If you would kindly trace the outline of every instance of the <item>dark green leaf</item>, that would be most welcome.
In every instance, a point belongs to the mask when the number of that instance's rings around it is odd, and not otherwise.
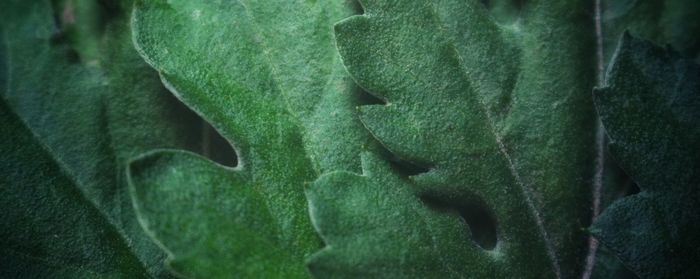
[[[622,40],[613,63],[609,69],[607,87],[596,91],[594,96],[597,108],[610,139],[613,154],[623,168],[639,185],[642,192],[614,203],[595,221],[592,231],[600,241],[618,254],[625,264],[642,277],[659,278],[684,278],[697,277],[700,273],[695,262],[700,256],[700,238],[697,233],[700,229],[700,197],[698,197],[700,150],[700,67],[689,60],[683,59],[676,53],[663,50],[645,41],[638,40],[625,35]]]
[[[603,55],[599,59],[600,87],[604,81],[604,70],[616,49],[620,36],[627,30],[634,36],[651,40],[660,45],[669,45],[681,52],[687,57],[700,59],[700,42],[697,35],[700,31],[700,2],[693,0],[649,0],[645,1],[631,0],[599,0],[601,11],[601,43],[599,47]],[[599,208],[604,209],[614,201],[631,193],[639,192],[637,186],[612,160],[608,160],[609,156],[608,147],[604,149],[605,166],[603,184],[600,196]],[[603,249],[592,255],[601,262],[595,265],[593,278],[601,278],[620,277],[610,274],[622,274],[626,269],[609,249]]]
[[[116,7],[102,28],[74,28],[73,26],[94,24],[93,16],[100,13],[101,6],[92,1],[69,1],[74,9],[89,11],[73,14],[71,10],[53,10],[49,1],[4,1],[0,7],[2,18],[0,22],[2,31],[1,72],[2,97],[24,122],[49,153],[54,163],[62,166],[64,173],[89,203],[82,206],[93,206],[114,227],[129,249],[153,277],[170,277],[163,269],[164,253],[144,233],[136,219],[126,183],[125,166],[127,160],[136,154],[158,147],[178,147],[194,149],[199,138],[192,139],[192,134],[197,134],[184,125],[190,122],[202,123],[185,109],[163,88],[156,73],[141,60],[132,45],[127,13]],[[47,253],[34,256],[51,261],[52,257],[59,258],[72,253],[68,250],[54,249]],[[72,239],[55,239],[57,247],[70,246]],[[107,260],[96,256],[83,258],[85,264]],[[8,171],[19,171],[23,166],[14,164]],[[21,234],[23,227],[11,227],[16,234]],[[2,206],[11,206],[15,202],[7,200]],[[33,250],[26,254],[30,257],[40,250]],[[28,262],[27,267],[40,263]],[[37,247],[47,244],[36,242]]]
[[[56,161],[51,151],[37,140],[35,135],[18,119],[4,101],[0,99],[0,165],[0,203],[2,207],[0,214],[0,278],[144,278],[148,276],[146,268],[133,253],[126,240],[103,213],[82,193],[75,178],[71,176],[64,163]]]

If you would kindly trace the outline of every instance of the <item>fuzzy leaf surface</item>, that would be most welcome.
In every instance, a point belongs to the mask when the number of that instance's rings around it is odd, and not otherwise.
[[[334,46],[332,23],[355,13],[344,1],[138,1],[134,17],[134,38],[141,55],[156,69],[173,93],[210,123],[235,147],[240,162],[234,168],[217,165],[199,156],[176,150],[161,150],[146,155],[130,165],[133,196],[143,225],[170,253],[170,264],[179,275],[201,278],[228,278],[233,274],[242,277],[294,278],[308,277],[304,262],[306,257],[322,246],[310,222],[304,188],[322,172],[338,169],[360,171],[359,154],[372,141],[354,113],[359,100],[355,87],[345,71]]]
[[[628,32],[633,36],[644,39],[650,40],[659,45],[669,45],[686,57],[700,59],[700,42],[697,35],[700,31],[700,2],[689,0],[653,0],[647,1],[625,0],[611,0],[607,1],[598,1],[600,5],[600,21],[601,27],[599,51],[601,55],[598,70],[600,87],[605,83],[605,69],[610,62],[623,33]],[[603,210],[613,202],[627,195],[635,193],[639,190],[635,182],[619,168],[609,153],[609,149],[605,143],[603,151],[605,169],[602,172],[603,182],[599,193],[600,199],[599,210]],[[634,274],[625,267],[609,248],[603,247],[598,251],[592,254],[596,261],[591,278],[637,278]],[[607,136],[603,134],[603,140],[607,140]]]
[[[47,149],[42,154],[61,167],[61,179],[68,179],[76,189],[71,190],[84,195],[84,200],[71,207],[90,212],[96,210],[123,240],[141,267],[148,271],[141,276],[169,278],[169,273],[163,269],[164,254],[143,231],[136,219],[126,183],[126,162],[133,156],[154,148],[177,147],[197,150],[197,131],[188,127],[202,123],[194,115],[181,105],[164,89],[156,73],[139,57],[132,44],[128,21],[131,4],[123,3],[127,10],[113,2],[107,7],[94,1],[57,1],[53,4],[49,1],[4,1],[0,6],[2,17],[0,23],[2,42],[0,46],[0,82],[3,102],[20,117],[40,144]],[[25,259],[34,259],[21,266],[32,267],[41,270],[41,259],[53,263],[55,258],[72,257],[77,240],[66,237],[56,239],[54,243],[26,240],[37,248],[27,251]],[[74,266],[82,259],[84,266],[108,260],[98,255],[112,252],[103,251],[92,257],[75,257]],[[9,164],[6,171],[17,171],[26,176],[18,181],[34,179],[29,172],[22,171],[22,164]],[[95,17],[107,12],[106,8],[110,9],[108,19],[99,26],[95,26]],[[22,234],[25,227],[8,225],[8,233]],[[49,191],[51,183],[36,184],[36,191]],[[42,211],[37,211],[35,216],[29,210],[26,218],[41,218]],[[3,207],[11,207],[15,202],[3,199]],[[76,227],[88,236],[89,228]],[[51,231],[37,223],[38,230]],[[27,198],[29,203],[43,197]],[[44,253],[38,248],[49,244]],[[51,219],[51,222],[62,223],[62,219]],[[55,206],[65,206],[63,202],[56,202]]]
[[[337,42],[344,63],[358,84],[388,104],[360,107],[361,118],[366,127],[395,155],[416,165],[428,167],[430,171],[410,178],[413,188],[398,187],[397,179],[374,182],[365,196],[358,190],[352,189],[327,198],[311,210],[317,226],[330,247],[313,259],[312,269],[325,276],[357,272],[367,277],[388,278],[417,277],[559,277],[570,278],[580,275],[586,241],[584,231],[589,213],[590,181],[593,167],[594,119],[589,90],[593,87],[592,46],[583,0],[552,3],[529,2],[519,9],[520,18],[507,24],[491,15],[479,1],[362,1],[365,14],[349,18],[336,25]],[[369,175],[330,174],[312,187],[352,188],[353,184],[367,185],[367,177],[393,177],[381,170],[364,169]],[[470,212],[495,225],[495,246],[478,245],[477,226],[470,223]],[[446,217],[441,219],[422,214],[400,214],[410,208],[421,208],[424,214],[431,204]],[[345,215],[335,221],[320,208]],[[452,225],[431,226],[431,220]],[[465,219],[468,226],[460,225],[459,216]],[[376,201],[365,205],[364,199]]]
[[[698,123],[700,107],[700,67],[691,60],[684,59],[677,53],[659,48],[648,42],[624,35],[608,74],[607,87],[597,90],[594,95],[596,106],[611,142],[612,153],[625,171],[638,183],[642,192],[613,203],[595,222],[591,230],[601,242],[615,252],[622,261],[641,277],[660,278],[697,277],[700,273],[694,262],[700,255],[697,247],[700,242],[697,232],[700,228],[700,200],[698,196],[700,151],[700,131]]]
[[[12,111],[4,100],[0,99],[0,154],[3,158],[0,162],[0,203],[3,207],[0,217],[0,276],[6,278],[148,278],[148,273],[145,267],[135,255],[119,231],[99,209],[82,194],[79,184],[69,174],[65,168]]]

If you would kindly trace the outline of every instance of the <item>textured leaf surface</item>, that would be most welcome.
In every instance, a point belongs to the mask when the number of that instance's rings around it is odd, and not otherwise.
[[[611,141],[613,154],[627,173],[639,184],[641,192],[617,202],[610,206],[594,224],[592,231],[604,244],[612,249],[634,271],[642,277],[661,278],[696,277],[700,272],[694,262],[700,255],[697,247],[700,242],[698,235],[700,210],[698,193],[700,161],[700,131],[698,123],[700,108],[700,67],[689,60],[682,59],[677,53],[665,51],[646,42],[625,36],[608,73],[608,87],[595,91],[595,100],[597,108]]]
[[[686,57],[700,59],[700,42],[697,35],[700,31],[700,2],[692,0],[653,0],[647,1],[625,0],[607,0],[600,1],[602,14],[600,19],[601,27],[601,41],[599,46],[602,56],[599,62],[600,86],[604,85],[604,74],[606,66],[610,64],[610,60],[618,45],[621,36],[626,31],[636,37],[650,40],[659,45],[669,45],[675,50],[679,51]],[[605,166],[603,183],[599,208],[604,209],[619,198],[639,191],[634,181],[618,167],[616,162],[612,159],[606,146],[604,150]],[[619,278],[625,273],[629,273],[628,277],[634,275],[626,269],[612,251],[603,247],[599,252],[594,254],[595,258],[600,261],[594,267],[593,278]]]
[[[149,275],[145,268],[134,255],[126,240],[93,203],[85,198],[74,178],[70,176],[63,165],[55,160],[52,153],[43,146],[6,104],[4,100],[0,100],[0,156],[0,203],[3,207],[0,217],[0,277],[7,278],[145,278]]]
[[[205,118],[235,146],[240,162],[234,169],[214,164],[201,157],[179,151],[161,151],[150,154],[132,164],[131,173],[134,197],[143,224],[171,254],[171,265],[177,273],[185,276],[207,278],[227,278],[234,274],[241,277],[308,277],[303,260],[322,245],[309,220],[304,188],[321,172],[336,169],[360,171],[359,153],[371,140],[354,113],[359,98],[339,59],[333,43],[332,23],[352,14],[353,10],[341,1],[141,1],[137,3],[134,18],[135,41],[143,57],[159,71],[163,80],[178,97]]]
[[[169,273],[163,270],[164,253],[145,234],[136,219],[126,183],[125,162],[136,154],[158,147],[178,147],[196,149],[198,142],[197,131],[186,127],[198,125],[199,120],[179,104],[163,87],[156,73],[141,60],[132,45],[127,13],[117,5],[110,6],[110,17],[98,28],[79,29],[94,24],[94,16],[100,15],[102,7],[91,1],[66,1],[64,9],[54,10],[50,1],[5,1],[0,5],[2,36],[0,54],[2,97],[17,114],[46,149],[47,157],[62,168],[62,174],[76,189],[71,190],[84,195],[85,202],[74,205],[81,210],[95,210],[107,220],[101,220],[115,227],[116,232],[151,277],[169,277]],[[54,258],[71,257],[76,251],[69,246],[75,244],[75,239],[57,237],[54,244],[36,241],[34,250],[27,251],[24,266],[30,270],[43,261],[54,262]],[[98,255],[75,257],[74,265],[108,261]],[[21,234],[27,227],[10,225],[7,232]],[[49,191],[50,182],[36,185],[36,191]],[[51,223],[38,223],[36,229],[49,232]],[[22,165],[9,165],[7,171],[22,171]],[[40,202],[42,197],[23,196],[29,202]],[[17,201],[3,200],[3,207],[13,206]],[[38,248],[50,244],[54,247],[43,252]],[[22,172],[26,179],[36,179],[28,172]],[[74,228],[86,234],[91,228]],[[92,206],[94,209],[80,209],[80,206]],[[66,202],[56,202],[55,206],[62,206]],[[51,221],[61,223],[60,218]]]
[[[594,136],[594,120],[589,91],[593,84],[591,41],[583,2],[528,3],[519,10],[520,18],[511,21],[495,20],[478,1],[363,1],[365,15],[352,17],[336,25],[337,44],[347,68],[359,84],[388,104],[360,107],[362,121],[390,151],[416,165],[428,166],[430,171],[411,178],[413,187],[401,187],[400,180],[383,168],[365,169],[363,176],[340,172],[324,176],[312,188],[320,202],[311,197],[313,221],[330,246],[312,259],[312,271],[323,276],[360,276],[387,278],[422,277],[534,277],[579,277],[585,248],[585,236],[582,229],[587,221]],[[495,224],[495,248],[480,242],[476,228],[478,222]],[[469,230],[460,223],[460,215],[470,227],[473,241],[469,241]],[[442,205],[429,210],[431,204]]]

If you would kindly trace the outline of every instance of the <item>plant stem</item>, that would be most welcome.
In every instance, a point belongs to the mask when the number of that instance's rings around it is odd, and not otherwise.
[[[605,132],[599,118],[596,127],[596,148],[595,173],[593,178],[592,209],[592,221],[596,219],[600,213],[601,194],[605,164],[605,154],[604,150],[605,144]],[[604,86],[605,72],[605,65],[603,51],[602,22],[601,24],[601,0],[594,0],[595,17],[596,49],[597,71],[597,86],[600,87]],[[588,245],[588,254],[586,258],[586,265],[581,279],[590,279],[594,268],[596,256],[599,244],[595,237],[589,236]]]

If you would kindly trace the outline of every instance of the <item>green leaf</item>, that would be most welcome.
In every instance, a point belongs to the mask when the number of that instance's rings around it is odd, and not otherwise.
[[[259,276],[265,278],[285,276],[298,276],[304,273],[303,266],[298,263],[300,256],[280,245],[272,237],[284,234],[271,211],[266,210],[266,197],[258,191],[256,185],[247,184],[248,174],[219,167],[203,158],[185,152],[169,151],[147,155],[132,164],[133,184],[140,186],[135,189],[134,196],[137,200],[137,210],[143,218],[144,227],[151,229],[158,241],[162,242],[167,250],[177,256],[168,263],[174,270],[184,276],[194,275],[204,278],[226,277],[231,274],[248,277]],[[235,185],[236,187],[221,187],[221,185]]]
[[[685,57],[700,59],[700,42],[696,36],[700,31],[700,2],[692,0],[651,0],[645,1],[625,0],[598,1],[602,12],[600,20],[602,29],[599,35],[602,39],[599,47],[603,55],[599,62],[600,86],[603,86],[605,68],[609,63],[623,33],[627,31],[636,37],[651,40],[659,45],[669,45],[675,50],[680,51]],[[609,150],[605,148],[604,158],[606,159],[603,180],[603,186],[601,190],[599,208],[604,209],[618,199],[627,195],[638,192],[637,186],[617,165],[610,157]],[[594,255],[598,262],[595,266],[593,278],[618,278],[626,269],[610,249],[603,248]]]
[[[85,19],[81,15],[99,15],[101,7],[90,1],[70,1],[75,9],[93,9],[70,16],[72,20],[53,21],[56,14],[66,15],[69,11],[52,9],[51,1],[4,1],[1,6],[0,82],[3,102],[13,109],[45,148],[51,160],[62,168],[63,176],[70,180],[87,202],[77,206],[91,206],[113,226],[141,267],[145,266],[150,277],[171,277],[163,268],[164,254],[143,231],[136,219],[125,179],[126,161],[133,156],[154,148],[173,147],[195,149],[199,141],[191,136],[197,133],[189,128],[191,122],[202,123],[176,101],[163,87],[156,73],[143,62],[133,48],[127,14],[119,7],[114,7],[102,28],[91,28],[81,31],[71,26],[94,24],[91,17]],[[37,248],[26,254],[24,266],[28,268],[42,264],[31,257],[50,262],[72,254],[72,250],[48,249],[46,253]],[[75,262],[85,265],[109,260],[97,256],[76,258]],[[56,247],[69,247],[75,240],[56,238]],[[18,226],[8,226],[9,231],[20,235],[25,228]],[[50,222],[38,225],[37,230],[50,231]],[[6,171],[22,171],[22,165],[11,165]],[[12,207],[17,201],[3,200],[2,207]],[[34,179],[29,172],[22,172],[26,179]],[[36,241],[36,248],[51,244]],[[37,185],[37,191],[46,191],[41,187]],[[75,229],[89,231],[88,227]]]
[[[64,164],[56,160],[50,150],[36,139],[36,135],[31,132],[11,110],[4,100],[0,99],[0,153],[3,157],[0,161],[0,203],[3,209],[0,215],[0,277],[10,278],[144,278],[148,276],[146,268],[134,254],[122,234],[94,204],[84,196],[79,187],[79,183],[72,177]]]
[[[627,196],[638,192],[638,188],[636,184],[618,165],[614,159],[609,149],[608,140],[602,127],[602,136],[606,141],[600,145],[604,148],[604,167],[605,167],[600,195],[599,211],[603,211],[616,201]],[[592,254],[590,249],[589,254],[595,261],[590,272],[590,278],[599,279],[616,278],[620,279],[627,278],[639,278],[623,264],[613,251],[604,246],[600,245],[597,239],[591,235],[591,240],[596,242],[596,249]],[[596,215],[593,220],[597,219]]]
[[[700,228],[700,199],[697,188],[700,183],[700,132],[698,120],[700,116],[700,67],[676,53],[663,50],[649,43],[624,35],[608,74],[607,87],[595,91],[594,97],[597,109],[610,139],[613,154],[623,168],[639,185],[641,192],[614,203],[596,220],[591,230],[602,243],[618,254],[625,264],[642,277],[665,278],[697,277],[700,273],[694,261],[700,257],[697,247],[700,243],[697,232]]]
[[[333,43],[332,23],[353,14],[352,8],[341,1],[178,1],[138,1],[134,16],[134,38],[141,54],[159,73],[172,92],[209,122],[235,147],[240,162],[233,168],[218,165],[189,153],[163,150],[148,154],[131,164],[133,195],[143,226],[170,252],[170,265],[179,275],[206,278],[227,278],[234,274],[241,277],[278,277],[287,278],[308,277],[303,260],[322,245],[309,220],[304,187],[321,173],[330,170],[360,171],[359,152],[371,145],[371,139],[357,118],[355,107],[362,98],[344,69]]]
[[[478,1],[363,1],[365,15],[352,17],[336,25],[338,46],[346,66],[358,84],[388,104],[360,107],[362,121],[389,150],[410,163],[429,167],[429,172],[411,177],[412,188],[385,168],[364,169],[363,175],[340,172],[326,175],[312,186],[311,211],[315,224],[329,246],[312,260],[312,271],[319,276],[399,278],[410,277],[507,277],[530,278],[580,276],[586,240],[583,228],[589,220],[590,181],[592,174],[595,119],[589,93],[593,85],[593,42],[584,11],[589,3],[581,1],[564,1],[553,3],[526,3],[519,11],[520,18],[506,24],[498,23]],[[490,234],[494,244],[481,238]]]

